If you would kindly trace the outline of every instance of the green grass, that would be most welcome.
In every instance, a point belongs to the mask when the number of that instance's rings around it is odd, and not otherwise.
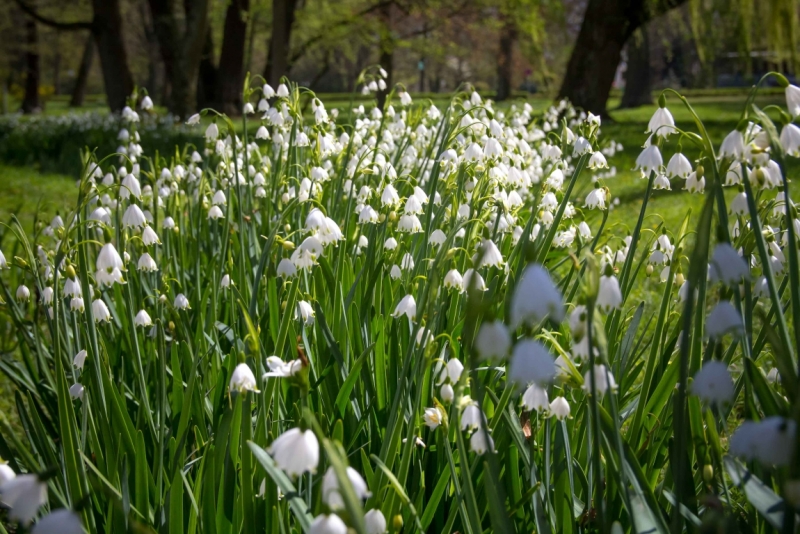
[[[47,224],[56,213],[64,213],[67,209],[75,204],[77,197],[77,188],[73,178],[59,174],[49,173],[40,173],[34,169],[26,167],[14,167],[0,164],[0,221],[7,222],[12,214],[16,214],[19,218],[26,230],[32,230],[35,220],[42,220]],[[5,232],[0,231],[0,236]]]

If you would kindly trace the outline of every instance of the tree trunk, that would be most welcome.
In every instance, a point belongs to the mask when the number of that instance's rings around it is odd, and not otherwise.
[[[169,110],[179,118],[186,118],[195,111],[199,66],[208,28],[208,0],[183,0],[184,14],[176,13],[175,1],[169,0],[149,0],[155,32],[158,38],[162,57],[170,86]]]
[[[54,58],[54,62],[53,69],[54,67],[53,79],[54,95],[60,95],[60,90],[61,60],[60,34],[57,30],[56,35],[56,49]]]
[[[39,95],[40,69],[40,61],[37,25],[36,21],[29,17],[25,22],[26,29],[25,33],[26,37],[25,66],[26,70],[25,91],[21,109],[26,114],[34,113],[41,111],[41,107]]]
[[[126,101],[133,91],[134,83],[128,64],[127,55],[123,42],[122,29],[122,21],[119,0],[93,0],[94,18],[92,28],[99,55],[108,103],[112,111],[120,111],[126,105]]]
[[[85,97],[87,83],[93,60],[95,47],[94,36],[90,34],[87,39],[84,49],[78,73],[73,90],[70,102],[70,107],[79,107],[83,105]]]
[[[496,101],[502,101],[507,99],[511,96],[512,84],[513,49],[517,35],[516,25],[512,19],[506,15],[501,33],[499,50],[499,54],[497,58],[497,84]]]
[[[153,24],[152,16],[145,2],[139,2],[140,16],[143,22],[143,27],[146,44],[148,64],[148,73],[146,87],[150,96],[155,100],[161,102],[166,102],[166,85],[164,81],[165,73],[162,69],[162,60],[158,41]]]
[[[620,108],[632,108],[653,104],[652,91],[652,74],[650,64],[650,53],[649,38],[647,27],[643,26],[631,36],[627,43],[628,53],[627,69],[625,73],[625,90],[621,101]]]
[[[213,54],[214,50],[213,43],[213,38],[211,32],[207,31],[199,67],[199,72],[197,84],[197,105],[199,109],[213,106],[217,100],[216,93],[218,70],[213,61]]]
[[[381,24],[379,44],[380,48],[380,54],[379,65],[386,71],[387,75],[385,81],[386,85],[386,89],[377,93],[377,103],[379,109],[383,109],[389,92],[392,90],[393,78],[393,55],[395,44],[393,34],[392,21],[391,4],[386,4],[379,12]]]
[[[266,66],[264,76],[268,83],[275,88],[280,82],[281,77],[288,75],[289,65],[289,48],[297,4],[297,0],[272,0],[273,12],[272,34],[270,40],[268,60]]]
[[[685,0],[589,0],[578,37],[569,61],[559,94],[559,98],[567,98],[576,106],[599,115],[608,117],[606,105],[624,44],[635,30],[650,20],[685,2]]]
[[[226,13],[222,45],[217,78],[217,85],[218,109],[229,115],[239,115],[242,111],[242,87],[244,76],[244,59],[247,29],[247,19],[249,8],[249,0],[231,0]]]

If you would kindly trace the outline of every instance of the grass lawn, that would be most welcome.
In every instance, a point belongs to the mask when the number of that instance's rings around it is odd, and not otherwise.
[[[77,199],[77,189],[75,179],[61,174],[40,173],[34,169],[25,167],[15,167],[0,164],[0,222],[8,222],[12,214],[16,214],[27,231],[32,231],[34,222],[40,220],[47,224],[56,213],[63,214],[74,206]],[[0,235],[4,235],[4,230],[0,230]]]

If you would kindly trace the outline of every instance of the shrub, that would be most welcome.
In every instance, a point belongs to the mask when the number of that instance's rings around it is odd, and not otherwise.
[[[81,152],[89,146],[96,151],[97,157],[101,159],[117,151],[120,143],[116,138],[121,126],[121,118],[116,115],[98,112],[85,112],[60,115],[31,117],[12,115],[0,117],[0,161],[16,165],[30,165],[38,167],[41,171],[58,172],[78,177],[82,169]],[[160,117],[144,114],[137,129],[141,137],[140,145],[149,153],[159,152],[168,154],[188,143],[200,141],[199,137],[183,125],[175,124],[172,116]]]

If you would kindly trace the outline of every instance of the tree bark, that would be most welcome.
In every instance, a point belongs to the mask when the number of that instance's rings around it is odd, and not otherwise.
[[[224,28],[223,38],[217,77],[217,85],[218,109],[229,115],[239,115],[242,111],[242,87],[244,76],[244,61],[249,5],[249,0],[230,0],[226,14]]]
[[[392,23],[392,4],[388,3],[379,10],[379,18],[381,22],[379,45],[380,51],[379,65],[386,71],[387,75],[385,81],[387,89],[377,92],[377,104],[379,109],[383,109],[389,92],[392,90],[393,78],[393,54],[395,46]]]
[[[53,81],[54,95],[60,95],[60,86],[61,82],[60,78],[61,74],[61,59],[60,36],[59,32],[57,30],[56,35],[56,50],[55,52],[53,69],[54,69],[53,77]]]
[[[649,38],[647,27],[643,26],[631,36],[627,44],[628,54],[627,69],[625,73],[625,87],[620,108],[632,108],[653,104],[652,91],[652,74],[650,64],[650,53]]]
[[[183,0],[184,13],[177,13],[175,2],[171,0],[148,0],[153,18],[154,25],[170,86],[169,110],[179,118],[186,118],[195,111],[199,65],[208,29],[208,0]]]
[[[568,98],[575,106],[602,116],[608,116],[606,105],[624,44],[635,30],[648,21],[684,3],[687,0],[589,0],[578,37],[569,61],[559,94],[559,98]]]
[[[79,69],[73,90],[70,102],[70,107],[79,107],[83,105],[85,97],[87,83],[94,57],[95,44],[94,37],[91,33],[87,39],[84,49]]]
[[[197,105],[199,109],[213,106],[217,100],[216,91],[217,84],[218,68],[214,65],[213,58],[214,47],[213,46],[213,38],[211,32],[207,31],[200,62],[197,86]]]
[[[93,0],[94,17],[92,25],[92,29],[99,54],[108,104],[112,111],[120,111],[126,105],[126,101],[133,91],[134,81],[128,65],[127,54],[124,46],[122,32],[122,21],[119,0]]]
[[[26,114],[38,112],[42,109],[39,96],[40,66],[40,60],[37,24],[35,20],[31,18],[27,18],[25,25],[26,44],[25,59],[26,70],[25,91],[21,109]]]
[[[499,54],[497,58],[497,84],[496,101],[502,101],[507,99],[511,96],[512,84],[513,50],[517,35],[516,23],[507,15],[505,16],[500,38]]]
[[[273,13],[272,32],[270,40],[268,60],[265,69],[264,77],[274,89],[280,82],[281,77],[288,75],[289,67],[289,48],[297,4],[297,0],[272,0]]]

